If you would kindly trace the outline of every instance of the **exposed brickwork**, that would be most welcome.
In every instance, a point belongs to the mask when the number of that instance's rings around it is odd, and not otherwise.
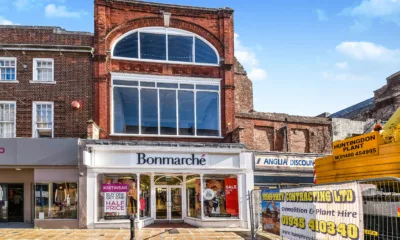
[[[236,112],[241,113],[251,112],[254,108],[253,103],[253,89],[251,80],[247,77],[247,74],[243,67],[237,59],[235,59],[234,69],[235,73],[235,78],[234,76],[235,84],[235,104]]]
[[[82,32],[70,32],[58,27],[25,26],[11,25],[0,25],[0,45],[11,44],[46,45],[63,45],[68,46],[68,45],[77,47],[78,46],[84,46],[88,47],[92,46],[92,36],[90,33]]]
[[[206,77],[221,78],[221,120],[222,132],[224,139],[210,139],[210,141],[218,141],[231,142],[231,132],[235,127],[235,120],[234,71],[233,67],[234,61],[234,46],[233,11],[229,9],[213,9],[151,3],[136,1],[117,1],[95,0],[95,36],[94,40],[95,54],[95,65],[94,69],[95,81],[95,121],[102,130],[102,137],[122,140],[135,139],[158,140],[162,141],[171,140],[178,140],[173,138],[147,137],[116,137],[108,136],[111,130],[110,119],[110,71],[143,74],[195,77]],[[199,35],[211,43],[217,50],[221,59],[220,67],[212,67],[192,65],[186,65],[115,60],[111,59],[110,51],[115,40],[123,34],[132,30],[144,27],[164,26],[163,12],[171,12],[170,27],[189,31]],[[206,141],[203,139],[178,139],[182,141]]]
[[[393,74],[387,78],[387,84],[380,88],[374,91],[374,95],[373,102],[369,108],[352,111],[350,111],[345,115],[341,117],[361,121],[367,121],[370,119],[374,119],[378,121],[387,121],[394,113],[400,106],[400,72],[398,72]]]
[[[324,117],[314,117],[296,116],[279,113],[254,112],[253,107],[253,101],[252,82],[248,77],[242,65],[236,59],[235,68],[235,80],[236,126],[239,126],[233,133],[233,138],[234,142],[244,143],[249,150],[262,151],[272,151],[302,153],[331,153],[331,123],[329,119]]]
[[[8,83],[0,82],[0,101],[17,101],[17,108],[16,133],[17,137],[32,137],[32,101],[45,101],[54,102],[54,137],[86,137],[86,121],[92,118],[93,108],[92,100],[93,96],[92,58],[89,49],[84,52],[45,51],[39,50],[35,51],[29,50],[2,50],[5,48],[0,48],[0,56],[5,57],[17,57],[17,79],[20,83]],[[39,27],[25,27],[21,26],[17,27],[10,26],[9,28],[3,26],[0,29],[0,36],[2,44],[6,42],[20,45],[20,47],[26,47],[33,42],[40,44],[50,45],[69,44],[88,44],[90,50],[91,40],[92,36],[84,34],[65,34],[53,33],[53,28]],[[54,79],[57,84],[51,84],[29,83],[33,78],[33,58],[54,58]],[[81,103],[81,108],[76,110],[71,107],[71,103],[74,99]],[[14,30],[17,30],[18,34],[14,35]]]
[[[264,118],[262,119],[258,116],[251,117],[249,115],[243,115],[237,114],[236,124],[242,128],[239,132],[240,143],[244,143],[249,150],[264,151],[275,151],[301,153],[331,153],[331,123],[325,118],[316,118],[318,119],[307,118],[311,121],[304,121],[305,117],[298,117],[298,122],[296,116],[287,117],[288,121],[283,120],[279,120],[279,116],[270,118]],[[273,116],[272,112],[270,115]]]

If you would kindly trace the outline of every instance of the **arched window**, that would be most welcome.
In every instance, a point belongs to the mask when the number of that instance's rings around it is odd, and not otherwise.
[[[219,61],[219,57],[215,48],[208,41],[193,33],[178,29],[158,27],[148,27],[131,31],[121,36],[114,44],[112,51],[113,58],[118,59],[149,61],[159,61],[177,63],[188,63],[206,65],[218,65]]]

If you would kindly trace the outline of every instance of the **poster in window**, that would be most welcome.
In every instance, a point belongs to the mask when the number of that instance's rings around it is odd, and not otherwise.
[[[104,212],[107,213],[119,213],[126,214],[127,211],[126,206],[126,194],[129,190],[129,185],[125,184],[103,184],[102,186],[102,190],[104,193]]]
[[[271,233],[276,235],[280,235],[280,202],[278,198],[271,197],[276,195],[281,191],[278,189],[273,189],[263,188],[261,189],[262,193],[262,225],[263,231]]]
[[[225,178],[225,186],[226,206],[226,212],[227,214],[231,214],[231,216],[237,216],[239,215],[238,210],[238,189],[237,178]]]

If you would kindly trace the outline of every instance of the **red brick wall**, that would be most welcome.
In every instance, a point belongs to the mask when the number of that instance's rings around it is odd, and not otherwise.
[[[208,77],[221,78],[221,111],[221,123],[224,140],[209,140],[213,141],[230,141],[229,133],[235,126],[234,73],[233,67],[234,59],[234,46],[233,11],[229,9],[208,9],[177,6],[176,5],[156,4],[132,1],[117,1],[95,0],[95,37],[94,41],[95,53],[95,121],[103,131],[102,137],[116,139],[175,140],[171,138],[115,137],[108,136],[111,130],[110,119],[110,71],[145,74],[168,75],[175,75],[191,77]],[[187,65],[181,65],[132,61],[111,60],[110,52],[112,44],[118,37],[127,32],[138,28],[154,26],[165,26],[162,11],[171,13],[170,27],[186,30],[199,35],[214,45],[223,61],[219,67],[210,67]],[[205,141],[205,139],[185,139],[179,138],[180,141]]]
[[[84,46],[92,46],[92,36],[90,33],[76,32],[69,32],[57,27],[28,26],[16,26],[0,25],[0,44],[28,44],[32,45],[36,44],[45,45],[61,45]]]
[[[32,101],[45,101],[54,102],[54,137],[86,137],[86,121],[92,118],[93,108],[93,103],[92,58],[90,53],[83,53],[40,51],[26,51],[9,50],[7,51],[0,51],[0,56],[5,57],[17,57],[17,79],[19,83],[0,83],[0,101],[16,101],[17,106],[16,137],[32,137]],[[91,36],[72,36],[63,34],[62,36],[53,36],[52,30],[46,32],[50,34],[45,37],[44,31],[40,30],[38,34],[35,29],[18,29],[19,35],[11,35],[13,31],[5,28],[0,28],[0,37],[3,44],[5,42],[23,44],[30,44],[31,38],[27,37],[40,35],[43,39],[59,39],[56,41],[40,41],[36,39],[37,43],[50,44],[54,45],[60,43],[67,42],[71,39],[81,39],[83,44],[90,44]],[[54,58],[54,78],[57,84],[46,84],[30,83],[33,77],[33,58]],[[72,100],[78,100],[82,106],[80,110],[74,110],[71,106]],[[10,33],[9,38],[4,36]]]
[[[250,112],[254,109],[253,102],[253,91],[252,82],[248,77],[246,72],[240,62],[235,59],[234,70],[235,68],[235,74],[234,78],[235,84],[235,111],[238,113],[245,113]]]
[[[305,153],[331,153],[331,126],[329,121],[321,118],[315,118],[315,121],[297,121],[299,122],[290,121],[286,122],[278,119],[264,119],[257,117],[250,117],[238,116],[236,120],[237,125],[243,129],[239,131],[238,141],[245,144],[248,150],[265,151],[279,151],[286,152],[288,147],[288,152]],[[286,125],[288,139],[286,139]]]

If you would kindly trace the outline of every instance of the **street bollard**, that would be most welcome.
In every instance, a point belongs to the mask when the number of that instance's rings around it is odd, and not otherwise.
[[[130,221],[130,240],[135,240],[135,215],[133,214],[131,214]]]

